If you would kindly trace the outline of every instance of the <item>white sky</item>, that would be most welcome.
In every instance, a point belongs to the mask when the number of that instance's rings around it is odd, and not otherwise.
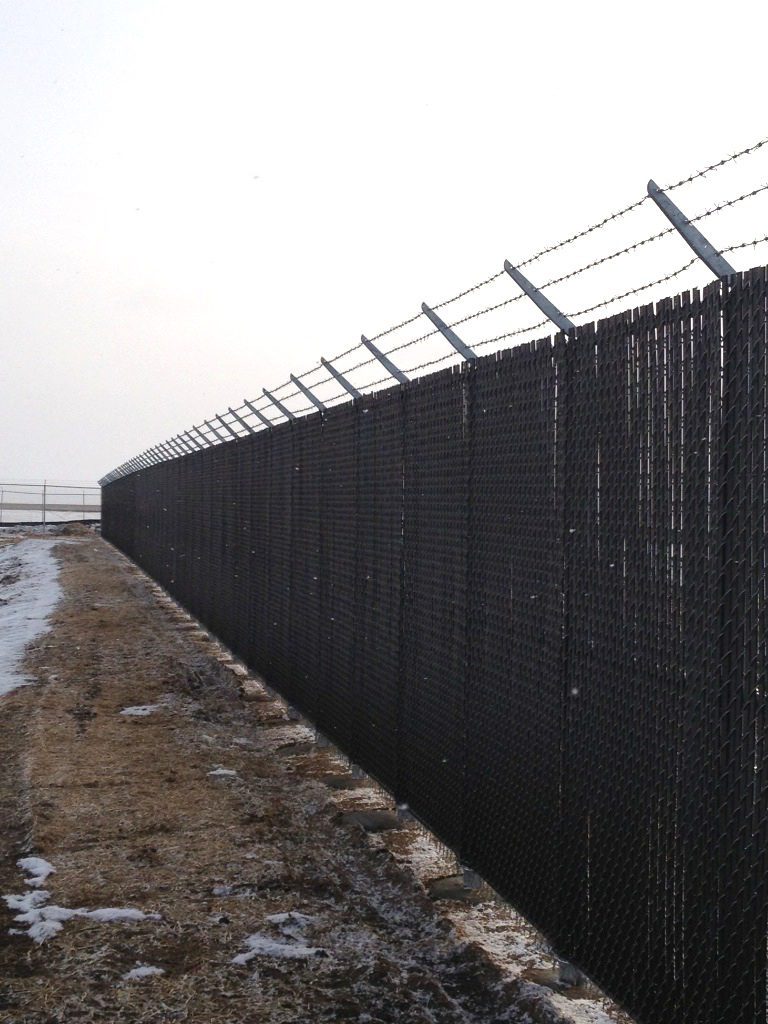
[[[409,3],[200,3],[176,0],[3,0],[0,4],[0,310],[0,478],[95,479],[140,450],[271,386],[418,311],[421,300],[434,303],[598,219],[642,194],[649,176],[665,185],[768,134],[765,110],[765,46],[768,4],[745,2],[726,10],[721,3]],[[677,237],[548,292],[567,313],[678,268],[691,253]],[[667,225],[649,204],[581,247],[574,246],[526,271],[537,283]],[[689,216],[768,180],[767,147],[674,196]],[[701,224],[717,247],[768,234],[766,195]],[[528,300],[467,324],[465,341],[476,341],[541,319]],[[461,315],[516,293],[507,276],[447,312]],[[703,266],[638,301],[709,281]],[[768,247],[731,256],[737,269],[768,262]],[[416,365],[413,349],[404,352],[402,366]],[[412,337],[430,328],[425,321],[410,327]]]

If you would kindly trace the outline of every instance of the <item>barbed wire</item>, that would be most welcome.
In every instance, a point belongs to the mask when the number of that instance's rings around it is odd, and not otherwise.
[[[545,319],[534,324],[508,332],[474,343],[474,348],[477,349],[499,341],[525,334],[537,329],[551,325],[549,319]]]
[[[411,324],[418,320],[422,314],[418,313],[385,330],[371,336],[368,340],[375,341],[392,333],[393,333],[403,327]]]
[[[560,241],[539,250],[518,264],[520,269],[605,227],[641,207],[650,197],[646,194],[609,215]],[[546,288],[563,282],[654,242],[674,232],[676,227],[670,227],[656,233],[545,282],[540,288]],[[680,268],[647,283],[620,293],[570,315],[574,317],[581,317],[674,279],[699,261],[695,257]],[[764,138],[743,149],[711,164],[665,187],[663,191],[672,192],[767,146],[768,138]],[[206,422],[172,439],[180,446],[196,439],[197,430],[207,444],[230,439]],[[768,183],[736,197],[724,201],[688,220],[692,224],[767,191]],[[252,406],[265,416],[267,410],[280,412],[265,394],[245,403],[235,410],[251,430]],[[435,311],[484,288],[504,275],[505,270],[500,270],[454,295],[432,306]],[[448,326],[455,327],[524,299],[525,293],[521,293],[463,316]],[[105,480],[129,471],[141,460],[156,459],[159,453],[168,456],[163,447],[156,446],[128,460],[107,476]],[[479,348],[527,333],[547,325],[550,321],[544,320],[538,323],[476,342],[473,347]],[[370,341],[376,341],[418,321],[423,314],[419,312],[382,331],[370,336]],[[402,351],[439,334],[436,327],[387,351],[387,355]],[[304,393],[297,387],[283,395],[293,382],[289,380],[269,390],[284,403]],[[447,353],[409,369],[407,373],[414,373],[454,358],[456,353]],[[751,241],[737,243],[720,250],[721,254],[755,246],[768,242],[768,235]],[[370,355],[342,372],[350,374],[376,362],[376,357]],[[335,364],[363,348],[361,342],[332,357]],[[320,364],[295,376],[301,381],[323,370]],[[319,388],[335,379],[331,374],[312,384]],[[293,411],[294,416],[315,410],[313,405]],[[326,400],[326,405],[346,396],[346,392],[341,392]],[[374,388],[390,379],[388,375],[365,387]],[[227,423],[224,415],[215,414],[212,420]],[[233,416],[232,428],[242,429],[242,424]]]
[[[763,138],[757,142],[727,157],[713,163],[689,176],[684,178],[673,184],[667,186],[664,191],[669,192],[677,189],[696,180],[705,176],[713,171],[717,170],[730,163],[734,162],[742,157],[757,151],[764,146],[768,144],[768,138]]]
[[[464,297],[467,295],[483,288],[504,275],[504,271],[502,270],[493,274],[482,281],[468,288],[454,296],[431,307],[435,310],[439,309]]]
[[[680,268],[672,272],[646,284],[634,288],[579,311],[568,314],[569,318],[578,317],[582,316],[609,305],[622,299],[630,297],[657,285],[664,283],[677,277],[690,267],[699,262],[699,257],[695,256]]]
[[[541,285],[541,290],[574,278],[589,270],[607,263],[615,259],[678,231],[675,226],[671,226],[606,256],[601,257],[565,274],[552,278]],[[685,223],[693,224],[768,190],[768,183],[734,198],[720,203],[696,216],[686,219]],[[453,328],[485,314],[496,310],[526,297],[523,291],[515,296],[470,314],[448,325]],[[419,340],[429,336],[424,334]]]
[[[725,248],[721,251],[721,255],[730,252],[750,247],[754,247],[760,244],[768,242],[768,235],[767,235],[757,239],[747,242],[738,243]]]

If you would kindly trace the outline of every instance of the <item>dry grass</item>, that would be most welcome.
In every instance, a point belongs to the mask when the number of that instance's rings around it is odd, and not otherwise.
[[[0,1019],[6,1024],[187,1021],[214,1024],[335,1021],[400,1022],[494,1022],[526,1020],[514,990],[475,948],[466,946],[383,844],[339,825],[339,801],[355,806],[355,792],[336,794],[321,780],[344,769],[334,752],[315,747],[306,728],[288,720],[276,700],[241,700],[238,675],[223,665],[217,647],[183,621],[170,603],[160,604],[142,576],[97,537],[81,534],[59,548],[66,599],[28,661],[41,683],[4,700],[0,752],[6,756],[0,799],[7,818],[0,892],[22,892],[22,879],[12,864],[20,848],[47,858],[57,867],[47,884],[54,903],[68,908],[131,907],[160,914],[162,919],[106,924],[77,917],[59,935],[40,947],[4,929],[0,954]],[[305,939],[328,954],[306,959],[257,958],[246,966],[231,963],[247,936],[257,931],[290,943],[268,915],[296,910],[313,917]],[[121,976],[141,962],[163,968],[165,975],[140,982],[124,982]],[[118,714],[127,705],[159,703],[163,706],[149,717],[133,718]],[[238,773],[233,777],[207,774],[219,765]],[[536,1005],[537,1020],[550,1019],[545,1007]]]

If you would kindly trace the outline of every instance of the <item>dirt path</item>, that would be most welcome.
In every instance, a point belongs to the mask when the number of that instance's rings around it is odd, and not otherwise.
[[[102,541],[87,535],[57,549],[65,595],[50,632],[35,644],[28,663],[41,682],[4,698],[0,726],[0,753],[4,757],[0,802],[4,817],[0,892],[21,895],[31,892],[14,863],[19,852],[45,857],[56,869],[43,885],[51,894],[46,906],[83,910],[44,944],[34,944],[4,911],[0,953],[0,1021],[17,1024],[87,1021],[301,1022],[328,1021],[486,1022],[526,1020],[513,993],[482,955],[456,937],[415,880],[361,830],[342,826],[332,790],[318,778],[334,770],[327,753],[308,744],[306,729],[289,721],[276,701],[243,702],[236,675],[169,609],[164,615],[144,578]],[[105,922],[83,913],[118,907],[160,917]],[[122,977],[140,964],[161,969],[164,974],[131,981]],[[126,706],[157,704],[145,717],[120,714]]]

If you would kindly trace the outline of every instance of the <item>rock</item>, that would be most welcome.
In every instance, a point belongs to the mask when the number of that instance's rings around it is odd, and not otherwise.
[[[432,880],[427,887],[429,897],[433,900],[451,900],[463,902],[477,902],[481,898],[478,889],[467,888],[464,884],[464,878],[462,873]]]
[[[248,679],[243,681],[240,687],[240,692],[243,699],[250,702],[267,702],[270,698],[261,685],[255,680]]]
[[[361,827],[368,832],[375,833],[398,828],[399,822],[396,814],[390,810],[373,809],[348,812],[341,815],[342,823],[346,825],[355,825]]]

